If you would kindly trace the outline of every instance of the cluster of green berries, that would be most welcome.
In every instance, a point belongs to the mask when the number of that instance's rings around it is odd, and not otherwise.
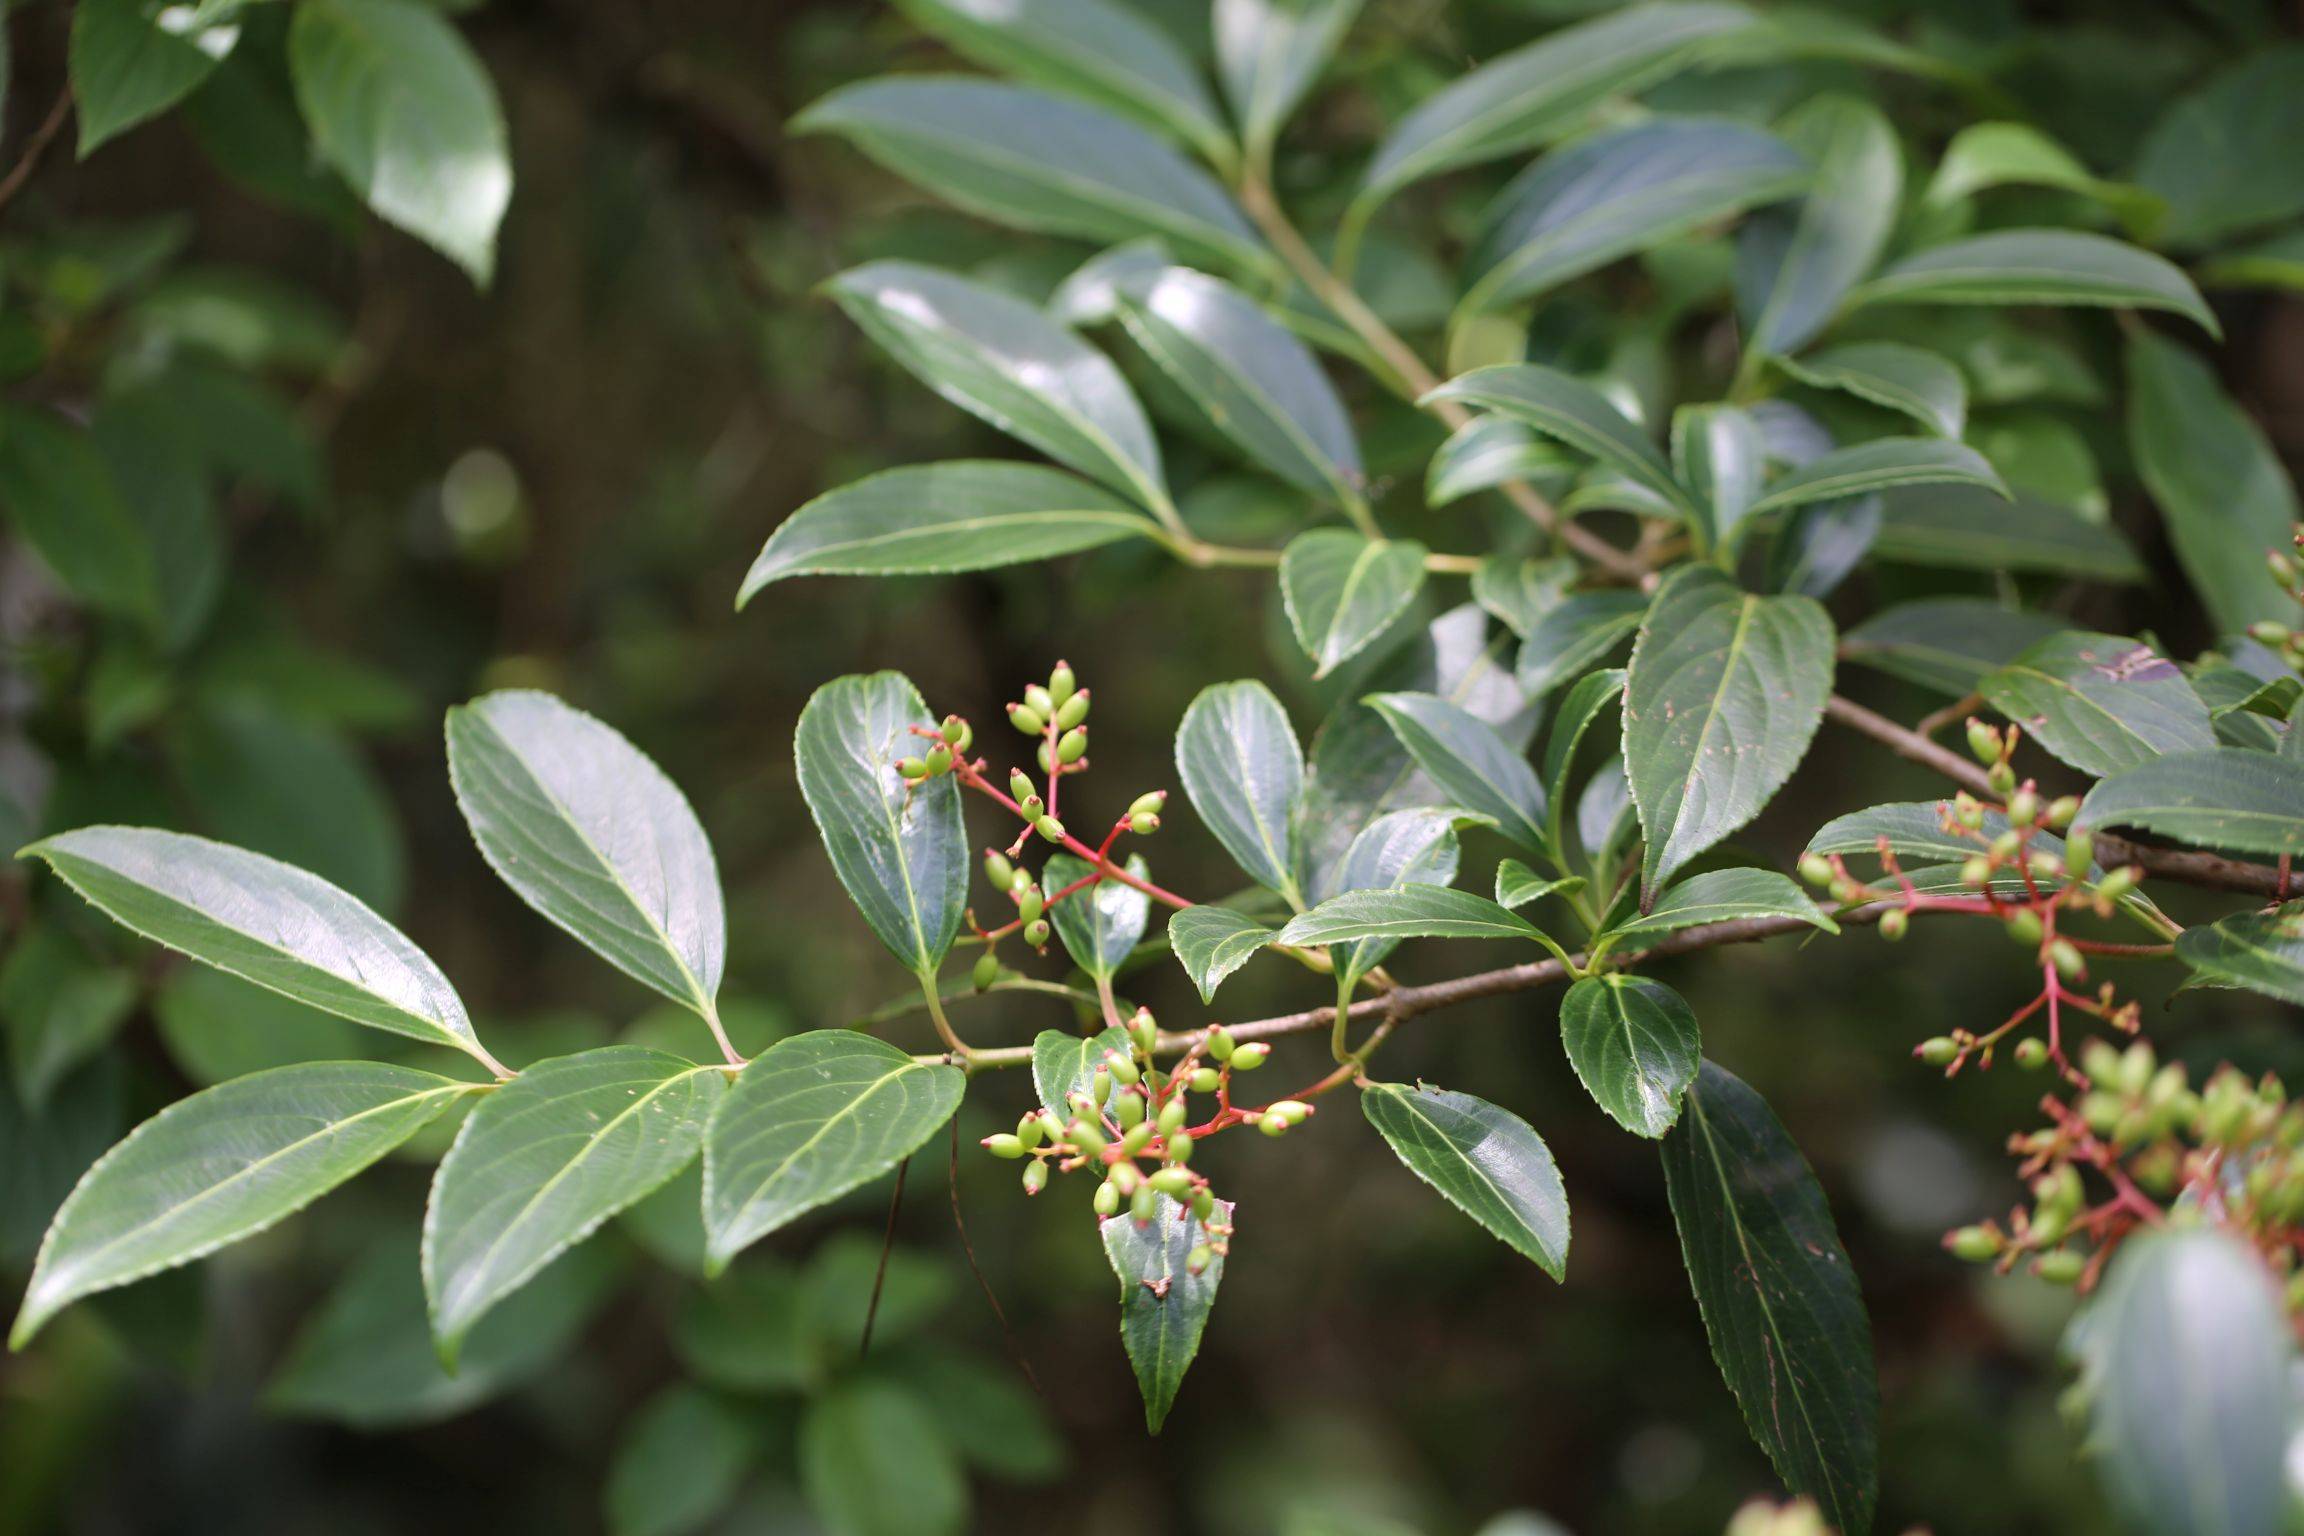
[[[2249,625],[2249,636],[2277,652],[2284,664],[2293,670],[2304,670],[2304,633],[2286,624],[2267,620]],[[2267,553],[2267,565],[2272,579],[2287,597],[2304,604],[2304,572],[2296,558],[2283,551],[2274,550]],[[2300,551],[2304,551],[2304,526],[2300,526],[2295,535],[2295,543]]]
[[[1021,1177],[1026,1194],[1036,1195],[1047,1186],[1052,1166],[1059,1173],[1092,1168],[1099,1176],[1091,1206],[1098,1218],[1111,1219],[1125,1211],[1139,1223],[1156,1217],[1162,1195],[1193,1213],[1203,1237],[1188,1256],[1187,1267],[1196,1275],[1227,1251],[1231,1230],[1209,1181],[1189,1166],[1195,1145],[1190,1095],[1213,1096],[1218,1103],[1212,1121],[1253,1122],[1267,1134],[1279,1135],[1311,1116],[1311,1105],[1287,1099],[1254,1111],[1232,1111],[1229,1101],[1233,1073],[1256,1070],[1271,1051],[1263,1042],[1236,1043],[1220,1026],[1208,1031],[1174,1067],[1164,1072],[1153,1058],[1159,1031],[1150,1011],[1140,1008],[1128,1023],[1129,1051],[1114,1051],[1067,1100],[1068,1120],[1049,1107],[1026,1113],[1013,1132],[985,1137],[982,1144],[996,1157],[1029,1160]]]
[[[969,723],[956,715],[947,715],[934,735],[933,744],[921,755],[902,758],[896,763],[897,771],[906,782],[915,784],[950,772],[956,760],[964,756],[973,744],[973,733]]]
[[[1088,748],[1087,720],[1090,710],[1090,690],[1079,686],[1072,667],[1060,659],[1052,669],[1047,685],[1034,684],[1025,688],[1023,700],[1006,705],[1010,721],[1022,734],[1041,738],[1036,758],[1042,772],[1052,776],[1079,770]]]

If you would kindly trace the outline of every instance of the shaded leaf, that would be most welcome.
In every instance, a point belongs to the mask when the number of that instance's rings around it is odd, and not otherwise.
[[[1527,480],[1573,472],[1579,465],[1566,449],[1542,437],[1522,423],[1502,416],[1476,416],[1452,433],[1428,462],[1425,486],[1425,503],[1435,509],[1511,480]]]
[[[1460,852],[1453,811],[1403,810],[1382,814],[1356,837],[1339,868],[1335,883],[1339,892],[1384,890],[1407,885],[1446,887],[1456,876]],[[1334,948],[1330,956],[1342,985],[1348,989],[1386,958],[1397,945],[1391,938],[1372,937]]]
[[[2243,913],[2187,928],[2176,941],[2176,956],[2191,968],[2196,981],[2257,991],[2293,1003],[2304,1004],[2304,906],[2292,904],[2275,910]]]
[[[2170,216],[2164,233],[2170,242],[2190,248],[2210,244],[2304,211],[2304,169],[2299,169],[2292,149],[2304,136],[2304,47],[2258,45],[2241,52],[2230,66],[2165,111],[2143,143],[2135,173],[2137,181],[2166,200]]]
[[[2156,757],[2099,782],[2085,799],[2077,822],[2087,827],[2124,826],[2138,828],[2201,847],[2270,855],[2304,853],[2304,761],[2234,747]]]
[[[240,29],[236,19],[207,24],[197,11],[147,0],[91,0],[74,8],[68,68],[79,124],[79,153],[83,158],[110,139],[177,104],[209,77],[237,43]]]
[[[1543,614],[1562,601],[1580,572],[1574,559],[1516,560],[1499,555],[1483,559],[1472,575],[1470,586],[1476,602],[1524,639]]]
[[[1445,699],[1430,694],[1392,693],[1371,695],[1367,700],[1383,717],[1402,746],[1440,790],[1444,802],[1489,819],[1501,834],[1529,849],[1544,848],[1545,794],[1528,762],[1487,723]]]
[[[2124,637],[2067,630],[2037,642],[2009,664],[1981,678],[1976,690],[1999,712],[2022,727],[2060,759],[2097,778],[2169,753],[2213,748],[2216,740],[2207,709],[2178,668],[2147,645]]]
[[[1645,594],[1623,589],[1605,589],[1571,595],[1539,617],[1520,650],[1514,677],[1532,696],[1547,693],[1597,665],[1636,631],[1649,605]]]
[[[1582,889],[1586,883],[1582,877],[1556,879],[1542,876],[1517,859],[1508,858],[1501,861],[1496,872],[1495,899],[1498,905],[1514,911],[1546,896],[1571,893]]]
[[[1966,382],[1957,368],[1937,354],[1912,346],[1891,342],[1855,342],[1822,350],[1808,357],[1781,359],[1781,366],[1800,382],[1819,388],[1837,389],[1902,413],[1947,439],[1959,439],[1966,418]]]
[[[1590,385],[1557,370],[1524,363],[1481,368],[1454,378],[1424,397],[1423,404],[1450,399],[1498,413],[1528,425],[1603,463],[1683,516],[1695,513],[1665,458],[1633,422]]]
[[[839,1536],[958,1536],[968,1528],[970,1499],[963,1468],[948,1438],[918,1398],[892,1384],[867,1378],[842,1383],[810,1401],[800,1425],[797,1445],[800,1479],[810,1507]]]
[[[1882,492],[1905,486],[1950,483],[1977,487],[2008,497],[2008,490],[1987,459],[1965,445],[1938,438],[1890,438],[1881,438],[1831,452],[1793,470],[1776,481],[1752,508],[1755,513]]]
[[[1384,889],[1347,891],[1292,919],[1280,932],[1278,941],[1307,948],[1370,939],[1398,939],[1414,937],[1539,940],[1541,931],[1502,906],[1474,893],[1429,884],[1411,884]]]
[[[1957,698],[1972,693],[1983,676],[2008,663],[2032,645],[2063,630],[2063,621],[2046,614],[2010,608],[1986,599],[1954,597],[1915,600],[1883,609],[1840,637],[1841,656]]]
[[[1824,329],[1848,292],[1872,270],[1894,226],[1901,202],[1903,162],[1893,129],[1878,109],[1864,100],[1824,94],[1802,104],[1781,124],[1785,138],[1815,166],[1812,185],[1796,208],[1764,214],[1739,233],[1737,304],[1749,332],[1745,345],[1759,352],[1782,355],[1798,351]]]
[[[1827,933],[1838,933],[1838,926],[1790,878],[1769,869],[1731,868],[1700,873],[1678,882],[1661,894],[1646,913],[1637,913],[1608,929],[1610,935],[1636,949],[1645,946],[1640,942],[1697,925],[1748,918],[1794,918]]]
[[[1287,615],[1300,645],[1316,664],[1315,679],[1323,678],[1385,632],[1412,600],[1424,580],[1425,546],[1413,541],[1373,540],[1346,530],[1318,529],[1296,536],[1284,551],[1279,574]]]
[[[2031,304],[2129,307],[2165,310],[2190,318],[2212,334],[2221,334],[2215,318],[2184,272],[2161,257],[2106,237],[2071,230],[2018,229],[2000,230],[1924,250],[1893,263],[1851,295],[1852,304]]]
[[[1361,7],[1362,0],[1214,0],[1212,24],[1218,75],[1253,164],[1267,159],[1279,130],[1318,78]]]
[[[1882,525],[1873,545],[1874,557],[1891,562],[1984,571],[2037,571],[2118,581],[2141,580],[2144,568],[2126,539],[2117,531],[2020,491],[2012,501],[1973,486],[1947,484],[1915,487],[1885,494]]]
[[[1731,405],[1684,406],[1674,414],[1671,442],[1675,472],[1693,498],[1710,548],[1729,547],[1743,520],[1757,503],[1765,470],[1766,444],[1759,426],[1748,413]]]

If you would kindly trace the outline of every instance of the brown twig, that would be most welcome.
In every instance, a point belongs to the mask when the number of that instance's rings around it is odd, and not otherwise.
[[[36,130],[16,163],[0,182],[0,207],[5,207],[19,192],[36,170],[45,153],[61,130],[70,114],[72,96],[68,86],[58,97],[45,118]]]

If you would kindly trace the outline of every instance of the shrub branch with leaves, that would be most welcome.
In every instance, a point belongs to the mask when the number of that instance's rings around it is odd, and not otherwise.
[[[2157,193],[2098,179],[2029,127],[1980,122],[1955,134],[1916,200],[1889,120],[1860,94],[1820,94],[1762,121],[1640,106],[1675,81],[1801,55],[1966,88],[1961,72],[1851,26],[1717,3],[1647,3],[1562,29],[1481,64],[1406,107],[1348,187],[1276,152],[1356,18],[1356,0],[1215,0],[1216,90],[1166,35],[1114,0],[905,0],[913,20],[998,75],[904,74],[840,88],[797,120],[995,224],[1106,246],[1041,303],[964,274],[883,259],[832,278],[829,297],[924,384],[1052,461],[957,461],[894,468],[823,494],[781,523],[740,585],[739,605],[796,576],[960,573],[1138,541],[1227,582],[1266,569],[1313,677],[1349,680],[1307,752],[1281,699],[1254,679],[1209,685],[1176,730],[1181,797],[1252,885],[1248,895],[1195,903],[1155,882],[1137,844],[1178,818],[1166,792],[1089,788],[1090,692],[1063,662],[1006,708],[1028,755],[1013,767],[895,671],[839,678],[816,692],[793,733],[799,783],[842,887],[917,986],[942,1048],[915,1055],[860,1029],[805,1032],[746,1061],[717,1011],[727,927],[710,844],[679,791],[611,728],[542,693],[494,692],[449,715],[453,790],[487,862],[534,910],[696,1017],[715,1048],[700,1060],[623,1044],[506,1070],[480,1041],[449,979],[367,905],[314,875],[218,842],[137,827],[67,830],[26,850],[129,929],[311,1006],[468,1055],[483,1081],[361,1061],[288,1067],[212,1087],[161,1113],[93,1167],[54,1220],[12,1337],[18,1348],[72,1301],[197,1258],[289,1215],[453,1111],[464,1114],[424,1219],[422,1279],[442,1357],[557,1257],[700,1159],[709,1271],[813,1209],[902,1168],[995,1068],[1030,1068],[1033,1101],[985,1149],[1019,1164],[1026,1195],[1085,1176],[1152,1429],[1174,1402],[1230,1261],[1251,1262],[1258,1231],[1199,1169],[1201,1145],[1231,1129],[1322,1134],[1343,1089],[1414,1175],[1556,1279],[1570,1261],[1569,1183],[1534,1126],[1472,1093],[1378,1075],[1395,1032],[1460,1002],[1558,984],[1567,1065],[1626,1132],[1657,1142],[1689,1276],[1721,1372],[1786,1485],[1843,1532],[1872,1523],[1879,1407],[1868,1319],[1820,1185],[1762,1097],[1703,1052],[1698,1008],[1647,966],[1719,945],[1961,917],[2003,926],[2031,1000],[1915,1048],[1949,1075],[2000,1064],[2043,1072],[2042,1124],[2010,1138],[2032,1201],[1945,1239],[1954,1253],[2091,1292],[2072,1341],[2108,1482],[2144,1530],[2277,1530],[2285,1374],[2304,1307],[2304,1118],[2278,1082],[2160,1065],[2114,973],[2135,963],[2304,1003],[2304,907],[2287,904],[2304,821],[2294,492],[2193,345],[2220,322],[2183,267],[2147,247],[2169,212]],[[1975,362],[1932,344],[2041,345],[2038,315],[2125,356],[2131,455],[2220,642],[2180,663],[2155,640],[2077,628],[2044,577],[2132,580],[2138,558],[2108,522],[2040,489],[2037,467],[1968,437]],[[468,107],[461,55],[393,0],[300,0],[289,46],[318,144],[378,207],[483,275],[500,186],[410,187],[331,117],[327,92],[372,34],[430,53]],[[1816,832],[1793,877],[1730,845],[1785,789],[1827,722],[1942,775],[1941,800],[1851,808]],[[1544,306],[1568,284],[1637,257],[1664,325],[1706,325],[1721,340],[1685,378],[1636,383],[1546,341]],[[1118,986],[1134,956],[1167,949],[1207,1004],[1249,963],[1309,971],[1332,999],[1287,1015],[1163,1027]],[[1177,439],[1251,465],[1320,523],[1273,547],[1206,531],[1166,466]],[[1443,307],[1388,316],[1387,284],[1429,270],[1419,189],[1443,176],[1480,190]],[[1359,424],[1389,393],[1438,421],[1423,494],[1367,469]],[[1095,1020],[1021,1045],[967,1039],[952,1006],[977,993],[1050,994]],[[1979,586],[1843,619],[1850,575],[1883,564],[1995,573]],[[1421,983],[1386,968],[1405,942],[1499,940],[1511,964]],[[1837,693],[1842,663],[1884,671],[1948,701],[1911,727]],[[2009,184],[2058,188],[2076,223],[1988,224],[1978,196]],[[1456,886],[1472,833],[1505,847],[1488,896]],[[2171,884],[2234,899],[2187,925],[2153,899]],[[1419,602],[1461,580],[1472,601],[1425,625]],[[1301,183],[1330,217],[1308,236],[1287,209]],[[1026,976],[1056,942],[1081,985]],[[2173,1395],[2208,1433],[2180,1438],[2156,1416]],[[499,139],[483,80],[468,137]],[[2203,1477],[2221,1491],[2214,1519],[2184,1496]],[[1325,1033],[1317,1066],[1274,1045]]]

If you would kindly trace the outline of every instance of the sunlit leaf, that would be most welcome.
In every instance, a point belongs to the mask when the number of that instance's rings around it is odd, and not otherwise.
[[[1526,1121],[1474,1096],[1424,1085],[1373,1083],[1362,1093],[1363,1112],[1410,1170],[1481,1225],[1558,1280],[1563,1277],[1571,1238],[1565,1186],[1548,1148]]]

